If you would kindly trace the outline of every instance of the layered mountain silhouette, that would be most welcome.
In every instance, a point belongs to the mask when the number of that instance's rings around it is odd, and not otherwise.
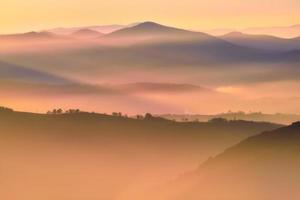
[[[290,61],[292,57],[289,57],[284,54],[279,54],[274,52],[276,49],[267,50],[254,48],[250,44],[249,48],[245,45],[235,44],[213,36],[204,33],[185,30],[166,26],[151,22],[145,22],[129,28],[122,29],[106,35],[101,40],[109,40],[139,45],[126,49],[126,55],[134,54],[137,57],[142,57],[146,63],[148,58],[152,62],[158,61],[166,63],[171,62],[186,64],[196,64],[218,62],[230,63],[235,62],[264,62],[269,61],[278,62],[278,60],[285,61]],[[291,47],[285,50],[295,49]],[[159,57],[159,60],[153,57]]]
[[[34,32],[20,33],[22,34],[16,34],[0,35],[0,41],[10,41],[21,42],[25,42],[27,41],[32,43],[44,41],[59,40],[61,40],[68,39],[68,38],[57,35],[53,33],[47,32],[36,32],[32,31]]]
[[[107,34],[105,38],[118,39],[131,39],[142,40],[142,39],[146,40],[148,39],[153,41],[158,40],[163,42],[164,39],[166,41],[171,40],[176,40],[185,39],[189,40],[194,38],[201,39],[203,38],[200,37],[205,37],[204,39],[208,39],[209,37],[208,35],[203,33],[190,31],[176,28],[162,25],[154,22],[144,22],[132,27],[125,28],[111,33]]]
[[[251,137],[228,149],[223,153],[209,160],[200,166],[198,170],[189,174],[185,175],[170,185],[163,199],[213,199],[217,200],[236,199],[278,200],[287,198],[296,199],[300,197],[298,186],[300,182],[300,174],[299,170],[300,164],[300,122],[296,122],[289,126],[272,131],[268,131],[256,136]]]
[[[37,70],[28,68],[21,66],[9,63],[0,61],[0,81],[12,81],[23,82],[34,83],[55,84],[68,84],[71,82],[66,79],[61,77]]]
[[[254,35],[246,34],[239,32],[232,32],[220,37],[223,39],[227,41],[240,46],[244,46],[253,48],[269,50],[288,51],[299,49],[300,49],[300,38],[287,39],[283,38],[279,38],[274,36],[264,35]]]
[[[237,33],[232,33],[227,35],[222,38],[215,37],[204,33],[185,30],[172,27],[166,26],[152,22],[144,22],[112,32],[101,37],[101,33],[92,29],[80,29],[75,31],[71,34],[69,39],[76,37],[83,38],[95,38],[99,36],[99,44],[95,43],[90,49],[93,50],[92,54],[99,54],[99,58],[105,62],[112,62],[108,64],[128,63],[131,65],[140,65],[140,62],[148,63],[153,62],[162,65],[168,64],[172,65],[175,63],[183,65],[195,65],[217,63],[228,64],[244,62],[287,62],[298,61],[298,52],[293,50],[299,50],[299,38],[289,40],[277,38],[269,36],[253,36]],[[32,32],[23,34],[0,36],[4,39],[10,38],[16,40],[28,40],[32,42],[41,40],[50,41],[60,39],[67,39],[69,36],[61,36],[48,32]],[[116,49],[106,46],[110,43],[114,45],[123,47],[123,45],[130,44],[126,49]],[[82,54],[84,55],[86,51],[91,52],[82,42],[78,47],[82,46]],[[275,52],[279,49],[286,52]],[[71,45],[67,50],[71,50],[73,46]],[[107,44],[102,47],[101,42]],[[115,59],[105,60],[111,57]],[[139,61],[140,57],[144,59]]]
[[[292,40],[276,38],[267,36],[253,36],[236,33],[228,35],[224,38],[219,38],[203,33],[180,29],[151,22],[144,22],[124,28],[108,34],[103,35],[90,28],[75,29],[69,34],[60,35],[49,32],[34,32],[23,34],[0,36],[0,38],[14,38],[16,47],[7,48],[6,46],[1,49],[0,54],[11,51],[10,56],[2,56],[9,62],[15,62],[22,66],[26,66],[39,71],[48,71],[57,74],[68,74],[68,76],[85,77],[98,80],[117,75],[116,71],[120,72],[148,74],[148,72],[161,74],[161,76],[172,71],[176,74],[181,73],[187,76],[201,75],[208,70],[212,71],[221,69],[225,77],[213,81],[220,81],[227,78],[236,81],[254,82],[268,79],[287,80],[294,79],[299,70],[296,66],[300,59],[297,38]],[[263,75],[257,68],[261,67],[265,68]],[[47,41],[42,45],[33,45],[41,41]],[[22,43],[17,41],[26,41],[26,45],[19,47]],[[82,38],[87,38],[87,40],[76,40],[75,37]],[[208,74],[218,76],[216,71]],[[138,79],[131,82],[140,82],[144,79]],[[50,45],[51,41],[55,41],[54,45]],[[148,78],[145,82],[152,82]],[[254,74],[249,77],[249,73]],[[283,65],[286,67],[277,67]],[[267,76],[264,74],[272,74]]]
[[[300,24],[296,24],[296,25],[287,26],[269,27],[258,27],[248,28],[241,31],[250,34],[257,34],[262,35],[260,34],[267,35],[273,35],[279,37],[292,38],[299,37],[300,35]]]
[[[29,32],[25,33],[17,34],[1,35],[0,39],[34,39],[38,38],[43,39],[48,39],[53,37],[55,35],[48,32],[36,32],[32,31],[34,32]]]
[[[139,23],[132,23],[134,24],[122,25],[117,24],[107,25],[89,26],[74,27],[66,28],[63,27],[46,30],[46,31],[58,34],[65,35],[71,34],[77,31],[84,29],[88,29],[100,32],[105,34],[113,32],[127,27],[133,26]]]
[[[205,30],[206,33],[217,36],[220,36],[231,33],[232,32],[241,32],[245,34],[256,35],[267,35],[275,37],[284,38],[295,38],[300,36],[300,25],[298,24],[294,24],[296,25],[287,26],[267,27],[254,27],[242,29],[236,29],[222,28],[210,30]]]

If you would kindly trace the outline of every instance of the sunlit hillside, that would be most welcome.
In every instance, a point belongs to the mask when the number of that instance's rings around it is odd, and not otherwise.
[[[165,185],[161,190],[157,190],[156,194],[161,197],[151,198],[160,199],[216,199],[220,200],[231,199],[236,200],[241,199],[274,200],[288,198],[298,199],[300,195],[298,186],[300,182],[300,177],[299,170],[300,162],[299,158],[300,153],[299,149],[300,145],[300,123],[298,122],[288,126],[272,131],[268,131],[256,136],[251,137],[228,149],[224,152],[202,164],[197,170],[185,175],[173,182]]]

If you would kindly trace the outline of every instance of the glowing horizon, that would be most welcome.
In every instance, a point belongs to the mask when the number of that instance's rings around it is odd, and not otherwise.
[[[175,2],[168,0],[162,2],[158,0],[154,0],[150,2],[145,0],[132,0],[128,1],[122,0],[112,0],[108,2],[100,2],[96,0],[87,0],[84,5],[80,0],[63,0],[59,2],[53,2],[53,0],[42,0],[44,1],[32,0],[25,1],[17,0],[4,0],[0,5],[0,33],[10,33],[34,31],[58,27],[69,27],[87,25],[126,24],[147,21],[154,21],[160,23],[183,28],[197,30],[202,30],[219,28],[240,29],[251,27],[261,27],[288,26],[300,23],[299,1],[295,0],[278,0],[274,1],[266,0],[261,1],[255,0],[250,4],[245,0],[237,1],[231,0],[227,1],[223,0],[214,0],[207,2],[193,0],[189,0],[182,2]],[[152,11],[155,10],[155,15]]]

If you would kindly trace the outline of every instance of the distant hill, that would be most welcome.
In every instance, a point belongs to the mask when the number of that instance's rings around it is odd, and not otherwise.
[[[285,124],[287,125],[300,120],[300,115],[294,114],[286,114],[282,113],[272,114],[268,114],[257,112],[248,113],[242,112],[227,112],[229,113],[224,113],[212,115],[207,115],[193,114],[187,115],[189,114],[173,114],[157,115],[159,116],[170,120],[183,121],[208,121],[214,118],[223,118],[229,120],[237,120],[258,121],[262,121],[274,123]]]
[[[300,41],[299,37],[290,39],[281,38],[273,36],[265,35],[254,35],[246,34],[239,32],[232,32],[225,35],[221,36],[221,38],[227,41],[237,45],[243,46],[260,49],[279,51],[288,51],[300,49]]]
[[[71,37],[59,35],[49,32],[43,31],[45,32],[31,32],[14,34],[0,35],[0,40],[1,44],[0,49],[0,54],[11,54],[18,53],[16,54],[24,53],[35,52],[52,51],[55,49],[62,49],[66,48],[67,45],[74,48],[76,46],[74,43],[75,39]]]
[[[178,146],[170,144],[176,141],[184,143],[189,141],[192,142],[201,143],[205,140],[213,142],[215,140],[223,139],[217,142],[218,143],[221,141],[232,143],[239,141],[251,135],[257,134],[263,131],[283,126],[266,122],[231,121],[225,121],[221,123],[217,122],[177,122],[158,117],[154,117],[150,119],[139,120],[131,118],[92,113],[66,114],[56,115],[40,114],[17,112],[13,112],[11,113],[1,113],[1,126],[6,129],[3,133],[16,134],[22,133],[25,129],[27,133],[49,136],[60,133],[68,137],[71,137],[82,134],[88,137],[102,137],[110,134],[122,136],[124,134],[132,134],[131,136],[140,138],[142,141],[146,135],[149,135],[145,138],[159,139],[160,137],[165,138],[169,138],[170,141],[166,140],[164,141],[176,148]],[[23,120],[22,126],[9,126],[17,122],[19,120]],[[57,127],[53,129],[48,129],[44,130],[44,125]],[[62,133],[69,128],[74,131]],[[82,122],[79,128],[76,123],[80,121]],[[247,130],[250,126],[252,130]],[[107,129],[108,131],[103,131]],[[103,135],[101,134],[107,132]]]
[[[141,42],[145,41],[145,42],[149,41],[153,42],[158,41],[162,42],[166,42],[174,40],[189,40],[196,39],[200,40],[202,39],[206,40],[208,39],[212,39],[212,37],[208,35],[203,33],[190,31],[163,25],[153,22],[144,22],[134,26],[118,30],[107,35],[103,38],[108,39],[129,40],[133,40],[137,42]]]
[[[172,27],[166,26],[152,22],[139,23],[139,24],[121,29],[105,35],[99,38],[98,43],[88,44],[79,44],[72,50],[72,46],[65,51],[59,51],[56,56],[55,53],[51,52],[52,59],[48,62],[56,66],[60,64],[55,61],[73,63],[72,66],[81,63],[87,59],[87,63],[92,59],[96,63],[98,68],[106,67],[110,69],[113,66],[133,67],[138,66],[142,67],[150,64],[155,67],[166,66],[194,66],[201,67],[209,65],[223,66],[224,65],[233,65],[265,63],[275,64],[282,63],[286,64],[299,62],[299,51],[277,52],[272,50],[260,49],[237,45],[222,39],[204,33],[185,30]],[[42,54],[39,59],[43,59],[43,56],[50,57],[46,54]],[[48,64],[46,62],[36,64],[40,66]],[[30,61],[35,62],[36,58],[31,58]],[[84,68],[88,70],[86,64]],[[67,59],[71,57],[72,61]]]
[[[268,199],[277,200],[285,199],[287,197],[293,199],[298,199],[300,195],[298,188],[300,181],[300,174],[299,170],[300,164],[300,122],[296,122],[289,126],[272,131],[268,131],[256,136],[251,137],[228,149],[223,153],[209,160],[203,164],[194,172],[185,175],[176,181],[168,188],[164,199],[213,199],[217,200],[234,199],[242,199],[249,200],[251,199],[264,200]]]
[[[254,27],[242,29],[230,29],[226,28],[220,29],[206,30],[202,31],[215,36],[221,36],[227,34],[231,33],[229,32],[234,32],[236,31],[241,32],[245,34],[256,35],[265,35],[277,37],[282,38],[295,38],[300,36],[300,25],[298,24],[294,24],[296,25],[287,26],[267,27]]]
[[[32,38],[37,39],[35,38],[42,39],[47,39],[55,37],[55,34],[53,34],[49,32],[36,32],[32,31],[34,32],[21,33],[19,34],[14,34],[0,35],[0,39],[34,39]]]
[[[81,29],[77,31],[70,34],[69,36],[76,38],[83,39],[88,39],[97,38],[103,36],[104,34],[100,32],[94,30],[88,29]]]
[[[193,169],[210,156],[221,152],[228,147],[254,134],[281,127],[275,124],[238,121],[199,123],[181,123],[153,117],[148,114],[145,118],[133,119],[119,116],[119,114],[110,115],[90,113],[58,114],[40,114],[16,112],[5,109],[0,109],[0,167],[6,181],[1,184],[0,197],[16,199],[22,198],[34,200],[43,199],[47,197],[73,199],[116,199],[120,196],[127,196],[132,192],[141,191],[153,185],[159,184],[187,170]]]
[[[123,83],[145,82],[152,83],[151,87],[144,84],[143,88],[152,89],[158,86],[152,87],[154,82],[185,83],[185,87],[181,87],[180,91],[191,91],[192,87],[186,87],[188,85],[202,85],[208,88],[221,87],[225,85],[235,85],[276,81],[297,81],[299,72],[298,64],[300,60],[300,50],[295,50],[284,52],[244,47],[204,33],[195,32],[162,25],[152,22],[145,22],[134,26],[125,28],[92,40],[80,40],[64,35],[59,37],[68,38],[66,44],[57,40],[47,39],[45,45],[34,45],[35,43],[27,42],[25,46],[16,41],[17,46],[12,46],[12,51],[1,43],[0,52],[0,59],[36,70],[71,78],[85,82],[96,84],[103,82],[112,83],[116,80],[116,84]],[[183,112],[185,108],[178,110],[173,109],[160,112]],[[87,36],[97,36],[93,30],[89,28]],[[132,91],[141,86],[136,87],[126,85]],[[166,84],[163,85],[161,91],[166,91]],[[131,37],[130,42],[126,45],[127,37]],[[55,41],[53,45],[47,44],[48,41]],[[279,112],[291,112],[286,109]],[[227,108],[235,109],[232,105]]]
[[[198,65],[212,63],[216,64],[217,63],[227,64],[231,63],[264,62],[291,62],[295,60],[298,61],[299,59],[291,57],[289,53],[279,53],[273,50],[259,49],[251,47],[243,46],[239,44],[235,44],[219,38],[200,32],[195,32],[166,26],[152,22],[144,22],[132,27],[122,29],[108,34],[101,38],[102,41],[123,44],[136,44],[136,46],[131,46],[126,49],[126,56],[121,56],[125,59],[132,55],[138,58],[143,58],[143,62],[153,62],[157,61],[163,63],[189,65]],[[120,50],[118,48],[118,54],[114,54],[114,52],[109,52],[117,58]],[[137,59],[131,56],[130,60],[133,62]],[[288,50],[293,49],[292,46]],[[154,59],[159,57],[161,59]]]
[[[250,34],[256,34],[273,35],[279,37],[292,38],[299,37],[300,35],[300,24],[296,24],[291,26],[265,27],[257,27],[249,28],[242,30],[242,32]]]
[[[0,61],[0,81],[13,81],[22,82],[35,83],[39,83],[50,84],[48,83],[55,84],[66,84],[70,83],[70,81],[64,78],[44,72],[38,70],[32,69],[17,65],[5,62]]]
[[[14,34],[0,35],[0,41],[5,42],[11,42],[9,41],[16,42],[41,42],[58,41],[62,40],[61,41],[68,39],[68,38],[57,35],[53,33],[47,32],[28,32],[26,33]]]
[[[65,35],[71,34],[75,32],[83,29],[87,29],[97,31],[105,34],[113,32],[127,27],[133,26],[139,23],[132,23],[134,24],[122,25],[118,24],[106,25],[84,26],[65,28],[63,27],[46,30],[46,31],[58,34]]]

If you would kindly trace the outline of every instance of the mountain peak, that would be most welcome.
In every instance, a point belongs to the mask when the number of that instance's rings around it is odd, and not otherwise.
[[[142,36],[147,36],[156,37],[154,36],[160,37],[164,36],[173,37],[177,36],[181,37],[185,36],[186,37],[196,36],[195,35],[199,36],[199,33],[194,32],[186,30],[168,26],[162,25],[155,22],[150,21],[146,21],[138,24],[134,26],[122,29],[109,34],[109,36],[129,36],[133,37]]]
[[[155,22],[150,21],[147,21],[140,23],[135,26],[146,27],[160,27],[164,26]]]
[[[102,33],[101,32],[86,28],[78,30],[71,34],[70,34],[72,37],[84,39],[88,39],[100,37],[104,34]]]
[[[91,29],[85,28],[81,29],[80,29],[74,32],[75,33],[100,33],[97,31],[95,31]]]
[[[237,31],[233,31],[229,33],[224,35],[224,37],[240,37],[246,35],[244,33]]]
[[[73,33],[72,32],[73,35],[80,34],[89,34],[98,35],[102,35],[102,33],[101,32],[86,28],[85,29],[81,29],[76,31]]]
[[[155,22],[149,21],[145,21],[147,22],[140,23],[135,26],[131,27],[131,29],[139,30],[144,31],[164,31],[179,30],[179,29],[167,26],[162,25]]]
[[[54,36],[55,35],[46,31],[39,32],[33,31],[29,32],[28,32],[16,34],[0,35],[0,37],[9,38],[14,38],[18,39],[17,38],[21,39],[22,37],[22,39],[27,38],[49,38]]]

